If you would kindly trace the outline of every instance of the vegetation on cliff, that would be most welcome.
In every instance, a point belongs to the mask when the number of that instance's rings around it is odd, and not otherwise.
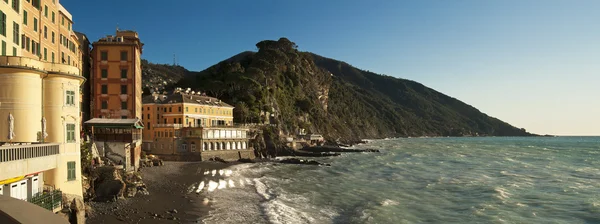
[[[327,140],[346,142],[367,138],[399,137],[408,136],[462,136],[479,135],[508,136],[527,136],[532,134],[483,113],[471,106],[434,90],[414,81],[382,75],[358,69],[346,63],[307,52],[298,51],[296,44],[285,38],[275,41],[267,40],[257,43],[258,52],[243,52],[206,69],[198,73],[187,73],[174,85],[205,91],[210,95],[221,99],[235,106],[234,112],[235,122],[267,122],[276,125],[278,134],[295,134],[302,128],[311,133],[322,133]]]

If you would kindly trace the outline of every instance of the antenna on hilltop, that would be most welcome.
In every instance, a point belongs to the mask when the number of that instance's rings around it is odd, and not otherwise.
[[[119,26],[117,22],[116,29],[117,33],[119,30]]]
[[[176,56],[177,55],[173,54],[173,66],[176,66]]]

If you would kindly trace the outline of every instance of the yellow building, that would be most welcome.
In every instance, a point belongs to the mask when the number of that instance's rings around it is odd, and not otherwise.
[[[77,36],[72,30],[72,17],[60,4],[58,0],[42,0],[16,1],[0,1],[0,39],[1,43],[0,74],[0,194],[8,195],[25,200],[29,200],[43,190],[58,189],[68,196],[82,197],[80,153],[80,137],[79,132],[80,120],[79,89],[85,78],[80,75],[80,55]]]
[[[221,150],[248,150],[247,128],[234,127],[233,120],[233,111],[234,107],[216,98],[206,96],[187,89],[178,88],[170,94],[162,94],[154,93],[144,98],[142,121],[145,127],[143,134],[143,149],[155,154],[168,155],[179,155],[194,154],[199,155],[198,159],[206,159],[206,156],[202,157],[202,151]],[[240,154],[235,151],[235,155]]]
[[[91,53],[92,63],[92,69],[90,81],[91,89],[91,118],[130,119],[141,118],[142,111],[142,86],[141,57],[143,44],[142,44],[136,31],[123,31],[117,30],[116,36],[109,35],[93,43],[93,47]]]

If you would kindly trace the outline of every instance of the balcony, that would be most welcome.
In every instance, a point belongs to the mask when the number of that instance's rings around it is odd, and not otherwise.
[[[0,180],[11,178],[18,176],[24,176],[26,175],[56,168],[57,158],[60,152],[60,144],[56,143],[52,143],[50,144],[36,144],[24,145],[0,146],[0,171]]]
[[[40,193],[37,193],[27,200],[29,202],[33,204],[35,204],[41,207],[54,212],[62,208],[62,191],[58,190],[53,189],[55,188],[49,187],[44,187],[42,191],[37,191]]]
[[[40,70],[53,73],[59,73],[80,76],[80,72],[79,68],[70,65],[55,63],[46,62],[40,61],[36,59],[17,56],[0,56],[0,66],[4,66],[23,67],[27,68],[32,69]]]

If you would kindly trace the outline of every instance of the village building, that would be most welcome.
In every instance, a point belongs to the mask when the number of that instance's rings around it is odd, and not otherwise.
[[[78,38],[72,29],[73,19],[70,13],[61,5],[59,0],[38,0],[34,1],[0,1],[1,28],[0,34],[0,194],[42,205],[51,210],[59,209],[63,196],[67,198],[82,198],[82,182],[80,158],[80,147],[81,141],[79,133],[81,122],[79,88],[86,80],[81,74],[81,55]],[[42,203],[44,197],[51,197],[52,203]]]
[[[90,83],[84,89],[84,95],[89,95],[90,101],[84,104],[89,110],[91,119],[84,122],[86,136],[90,136],[92,151],[98,152],[100,157],[107,158],[115,164],[122,165],[125,171],[134,171],[138,169],[141,155],[141,149],[143,124],[141,123],[142,97],[142,90],[141,57],[143,44],[140,40],[137,32],[128,30],[117,30],[115,35],[108,35],[92,43],[93,47],[89,53],[91,59],[90,66]]]
[[[139,161],[140,161],[143,123],[142,124],[140,119],[111,119],[95,118],[85,122],[85,125],[93,137],[93,141],[99,155],[94,156],[108,158],[116,163],[116,165],[122,165],[125,171],[134,171],[140,167]]]
[[[143,149],[150,153],[160,155],[164,158],[192,160],[206,160],[217,157],[227,160],[236,160],[240,158],[254,158],[254,153],[248,144],[248,128],[234,125],[233,120],[233,111],[234,107],[214,97],[209,97],[204,94],[186,89],[177,88],[173,92],[161,94],[155,93],[143,99],[143,114],[142,118],[145,128],[143,135]]]

